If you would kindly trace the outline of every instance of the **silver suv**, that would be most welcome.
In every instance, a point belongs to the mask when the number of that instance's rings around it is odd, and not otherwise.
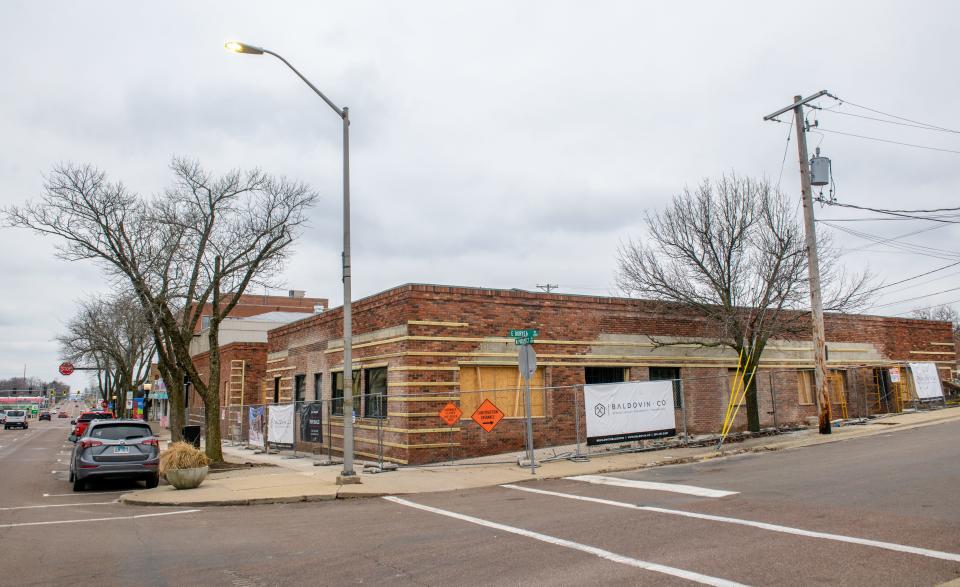
[[[159,441],[148,424],[141,420],[92,420],[80,438],[70,437],[75,442],[70,465],[70,480],[73,484],[73,491],[83,491],[88,481],[94,479],[121,478],[145,480],[147,488],[155,488],[159,482]]]
[[[7,410],[4,422],[4,429],[17,428],[27,429],[28,425],[26,411],[24,410]]]

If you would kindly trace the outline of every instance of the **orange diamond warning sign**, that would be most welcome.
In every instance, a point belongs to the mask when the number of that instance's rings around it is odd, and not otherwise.
[[[504,417],[504,413],[492,403],[489,399],[485,399],[472,416],[472,419],[480,425],[486,432],[490,432],[499,422]]]
[[[453,426],[460,418],[462,414],[462,410],[457,405],[452,402],[450,402],[440,410],[439,417],[449,426]]]

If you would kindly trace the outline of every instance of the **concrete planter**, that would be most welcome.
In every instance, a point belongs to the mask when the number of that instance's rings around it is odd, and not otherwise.
[[[203,467],[184,469],[174,469],[166,471],[165,476],[168,482],[177,489],[192,489],[198,487],[208,474],[209,469],[208,465]]]

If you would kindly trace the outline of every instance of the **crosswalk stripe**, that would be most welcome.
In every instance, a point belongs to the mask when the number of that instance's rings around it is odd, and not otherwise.
[[[533,493],[583,501],[624,508],[732,524],[745,526],[792,535],[830,540],[884,549],[892,551],[923,556],[960,563],[960,554],[952,553],[893,543],[829,533],[807,530],[763,522],[708,514],[621,502],[616,501],[537,489],[509,484],[505,484],[500,487]]]
[[[596,484],[639,489],[662,491],[705,497],[718,498],[737,494],[740,492],[713,489],[681,484],[674,484],[627,479],[614,477],[595,475],[568,476],[564,479],[580,481]]]
[[[555,545],[568,548],[593,555],[606,560],[672,576],[707,585],[719,587],[742,587],[743,584],[728,580],[673,567],[645,561],[598,548],[528,530],[424,505],[393,496],[385,496],[383,499],[405,506],[518,535]]]

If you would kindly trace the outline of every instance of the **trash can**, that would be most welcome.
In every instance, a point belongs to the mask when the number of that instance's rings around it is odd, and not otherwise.
[[[194,445],[198,449],[200,448],[201,426],[197,425],[188,425],[182,427],[182,431],[183,441]]]

